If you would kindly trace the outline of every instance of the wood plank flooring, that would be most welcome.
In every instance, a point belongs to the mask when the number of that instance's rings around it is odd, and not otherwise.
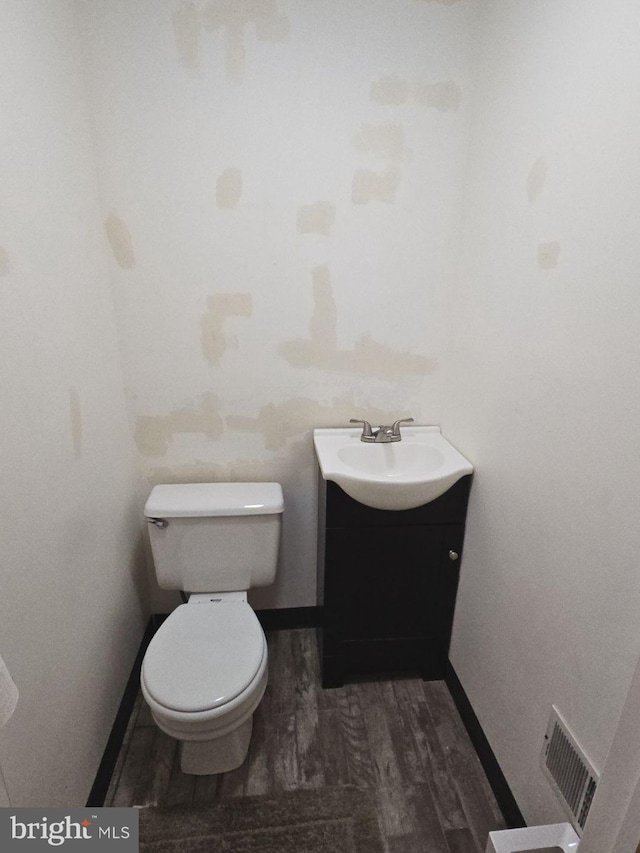
[[[109,806],[204,804],[217,798],[269,794],[284,790],[353,784],[374,790],[378,805],[378,818],[388,853],[484,853],[488,832],[506,827],[479,762],[444,682],[425,682],[417,678],[365,681],[330,690],[322,690],[314,630],[306,629],[269,632],[269,684],[255,717],[249,756],[239,769],[219,776],[187,776],[179,770],[177,743],[157,728],[142,697],[138,697],[105,803]]]

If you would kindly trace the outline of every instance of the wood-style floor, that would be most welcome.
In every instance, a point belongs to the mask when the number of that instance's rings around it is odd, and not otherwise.
[[[239,769],[219,776],[193,777],[180,773],[176,742],[159,730],[154,723],[145,703],[139,695],[106,799],[105,806],[196,805],[216,798],[268,794],[295,788],[316,788],[349,784],[373,789],[379,805],[378,817],[388,853],[484,853],[489,831],[506,827],[479,762],[444,682],[424,682],[417,677],[361,682],[330,690],[321,689],[315,632],[310,629],[269,632],[269,684],[255,717],[249,756]]]

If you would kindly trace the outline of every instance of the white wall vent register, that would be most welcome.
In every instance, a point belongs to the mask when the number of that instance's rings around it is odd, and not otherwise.
[[[552,707],[544,742],[541,760],[542,768],[548,780],[563,804],[577,832],[582,834],[599,779],[599,774],[571,732],[555,706]]]

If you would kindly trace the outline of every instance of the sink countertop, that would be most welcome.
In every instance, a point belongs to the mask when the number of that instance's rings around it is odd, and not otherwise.
[[[381,509],[400,510],[413,508],[429,502],[440,496],[462,477],[473,472],[472,464],[443,437],[439,426],[412,426],[401,427],[401,442],[360,442],[361,428],[314,429],[314,444],[323,478],[337,483],[350,497],[370,507]]]

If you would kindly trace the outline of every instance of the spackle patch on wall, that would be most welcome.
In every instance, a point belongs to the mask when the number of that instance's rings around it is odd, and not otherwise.
[[[404,138],[404,130],[401,124],[385,123],[377,125],[363,125],[354,139],[354,145],[359,152],[394,161],[405,161],[410,159],[411,152],[406,148]]]
[[[357,204],[367,204],[373,201],[377,201],[389,204],[394,203],[401,179],[401,170],[396,167],[391,167],[381,174],[368,169],[357,169],[354,173],[352,184],[352,203]]]
[[[199,405],[191,408],[186,407],[173,411],[166,415],[145,415],[137,417],[134,438],[139,451],[144,457],[160,457],[165,455],[174,436],[180,433],[200,433],[209,440],[217,440],[224,431],[223,421],[218,412],[218,398],[210,393],[204,397]]]
[[[242,192],[242,175],[240,169],[236,168],[228,168],[218,177],[216,187],[216,203],[219,208],[229,210],[234,209],[238,206]]]
[[[277,450],[284,448],[292,438],[305,434],[309,435],[311,428],[347,423],[349,418],[358,416],[363,410],[362,404],[358,404],[351,398],[343,397],[333,400],[330,405],[325,405],[309,398],[295,398],[276,404],[271,403],[262,407],[255,418],[243,416],[230,416],[225,419],[229,429],[263,434],[266,449]],[[365,406],[366,416],[374,422],[385,423],[393,419],[394,413],[389,411]],[[304,445],[308,455],[312,458],[309,445]]]
[[[544,158],[540,157],[535,161],[530,170],[527,179],[527,193],[528,199],[531,204],[535,202],[542,192],[544,187],[547,175],[547,165]]]
[[[200,320],[202,350],[207,361],[212,364],[218,364],[229,343],[224,330],[225,323],[229,317],[250,317],[252,313],[252,298],[250,293],[226,293],[210,296],[207,301],[208,311]]]
[[[337,311],[332,292],[328,267],[324,264],[312,270],[314,309],[309,325],[309,338],[283,341],[278,349],[288,363],[297,368],[317,367],[338,372],[350,371],[363,374],[380,375],[426,374],[435,369],[436,361],[420,355],[397,351],[377,342],[368,334],[363,334],[355,343],[353,350],[340,350],[337,346]]]
[[[450,80],[433,82],[409,81],[390,75],[373,82],[370,88],[370,99],[381,106],[400,106],[404,104],[413,104],[435,109],[441,112],[457,111],[461,103],[462,95],[460,88],[455,82]]]
[[[201,26],[200,14],[194,2],[182,2],[173,14],[172,19],[174,38],[179,59],[184,68],[197,69],[199,62],[199,51]]]
[[[69,396],[70,429],[74,456],[75,459],[80,459],[82,455],[82,417],[79,393],[74,389],[70,389]]]
[[[216,482],[246,482],[270,480],[280,482],[289,486],[299,485],[302,481],[302,471],[316,465],[307,438],[287,443],[286,451],[281,454],[273,454],[267,459],[240,458],[223,463],[204,460],[174,465],[152,466],[146,472],[153,483]]]
[[[325,201],[318,201],[312,204],[300,206],[297,213],[297,232],[300,234],[317,234],[328,236],[335,221],[336,213],[336,209],[334,205]]]
[[[250,24],[254,24],[256,37],[259,41],[275,43],[288,41],[291,26],[286,14],[280,12],[276,0],[242,0],[242,2],[231,2],[231,0],[212,0],[203,8],[201,20],[204,29],[215,32],[223,29],[225,33],[225,68],[229,79],[240,83],[244,77],[246,56],[245,45],[245,28]]]
[[[108,239],[114,259],[123,270],[132,269],[135,265],[135,256],[131,236],[128,228],[125,222],[117,215],[111,211],[105,222],[105,226]]]
[[[560,243],[556,241],[550,241],[552,242],[540,243],[538,247],[537,260],[538,266],[543,269],[551,269],[557,267],[559,261],[560,249]]]
[[[9,270],[9,258],[5,250],[0,246],[0,276],[7,275]]]

